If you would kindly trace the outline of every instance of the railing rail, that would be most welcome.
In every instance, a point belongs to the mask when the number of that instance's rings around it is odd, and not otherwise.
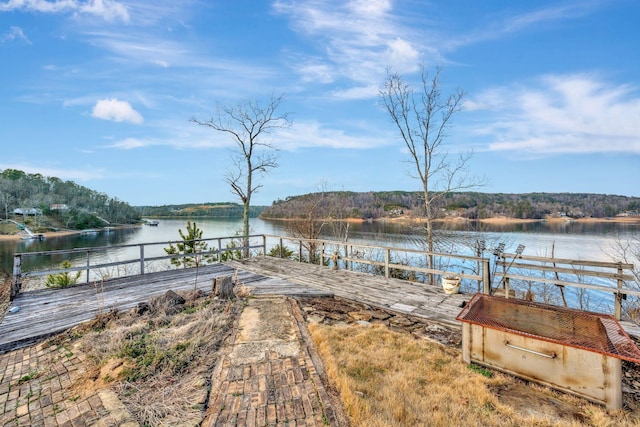
[[[139,266],[136,274],[146,274],[146,264],[151,262],[187,258],[213,256],[217,257],[217,262],[221,262],[224,252],[242,250],[246,247],[241,245],[231,247],[223,246],[223,242],[242,242],[244,238],[237,236],[197,239],[191,240],[161,241],[144,243],[67,249],[18,253],[14,254],[13,273],[11,288],[11,300],[20,292],[23,280],[29,277],[49,276],[49,275],[82,271],[86,272],[86,282],[90,282],[90,272],[99,269],[134,264]],[[29,258],[44,257],[52,258],[82,254],[86,255],[86,262],[82,265],[73,266],[68,268],[50,268],[39,270],[25,271],[23,267],[25,260]],[[213,242],[217,243],[208,250],[194,253],[185,253],[157,256],[145,256],[145,247],[160,246],[166,247],[180,243],[187,243],[189,242]],[[138,248],[138,254],[135,258],[106,262],[92,263],[92,254],[97,254],[131,248]],[[259,245],[251,243],[251,239],[264,235],[250,235],[247,250],[257,249],[264,250],[264,238]]]
[[[614,317],[619,320],[622,316],[622,302],[629,296],[640,297],[640,290],[631,289],[625,286],[625,282],[635,282],[634,265],[627,263],[564,259],[503,253],[498,256],[495,262],[496,270],[494,274],[496,280],[500,278],[499,284],[503,286],[505,294],[508,298],[512,281],[554,285],[562,289],[566,287],[609,293],[614,296]],[[608,286],[601,284],[585,283],[584,278],[608,281],[615,286]],[[545,275],[549,273],[553,274],[552,278]]]
[[[147,263],[163,262],[190,257],[211,257],[221,263],[225,254],[249,252],[250,256],[269,254],[282,257],[285,249],[292,251],[300,262],[312,262],[337,268],[371,272],[389,277],[399,277],[414,280],[417,273],[426,277],[452,274],[477,284],[477,291],[485,293],[493,293],[492,280],[498,280],[505,290],[505,296],[509,297],[510,281],[525,281],[611,293],[614,297],[614,316],[620,320],[622,309],[622,302],[627,296],[640,297],[640,291],[624,286],[630,282],[635,282],[632,264],[526,256],[519,254],[501,254],[495,257],[494,268],[492,273],[490,258],[447,253],[430,252],[416,249],[346,242],[324,239],[310,239],[264,234],[257,234],[248,236],[248,246],[243,246],[245,239],[241,236],[196,239],[202,242],[211,243],[211,247],[204,252],[156,255],[151,253],[151,247],[174,245],[185,242],[184,240],[156,242],[35,252],[15,253],[14,258],[13,279],[11,289],[12,300],[20,291],[22,282],[26,278],[81,271],[86,272],[85,279],[89,283],[91,271],[130,264],[137,265],[136,274],[147,274]],[[133,248],[137,248],[129,259],[112,261],[96,260],[98,254]],[[55,258],[83,254],[87,261],[68,268],[52,267]],[[24,267],[24,261],[32,257],[49,257],[51,261],[46,269],[34,269],[27,271]],[[586,283],[577,276],[585,276],[611,282],[612,286]],[[426,258],[438,259],[438,263],[427,268]]]

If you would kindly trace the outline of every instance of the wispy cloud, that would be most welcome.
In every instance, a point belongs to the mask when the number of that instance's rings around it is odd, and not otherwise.
[[[120,2],[112,0],[91,0],[87,1],[75,0],[55,0],[51,1],[43,0],[10,0],[6,3],[0,4],[0,12],[5,11],[20,11],[44,13],[68,13],[75,16],[90,15],[102,18],[108,22],[120,21],[125,22],[129,22],[129,13],[127,7]]]
[[[564,153],[596,153],[601,152],[640,153],[640,92],[636,86],[611,84],[596,76],[585,74],[569,75],[550,75],[542,77],[529,86],[517,85],[495,88],[480,94],[466,104],[467,111],[488,112],[490,124],[476,129],[476,134],[491,138],[488,150],[499,151],[514,151],[541,154]]]
[[[12,26],[8,32],[4,34],[0,35],[0,44],[5,42],[17,40],[21,40],[26,43],[31,45],[31,42],[20,27],[16,26]]]
[[[366,87],[379,84],[388,65],[402,72],[415,71],[421,61],[422,48],[418,41],[420,36],[415,29],[411,30],[401,24],[397,16],[393,16],[392,3],[387,0],[366,1],[362,0],[353,0],[349,2],[335,1],[311,1],[279,0],[274,3],[273,8],[275,12],[289,17],[291,29],[314,42],[317,52],[300,61],[294,68],[303,82],[328,83],[345,80],[358,87]],[[371,91],[360,91],[360,95],[369,99],[372,95]]]
[[[319,147],[339,149],[369,149],[387,145],[390,143],[390,139],[383,135],[370,133],[356,132],[349,134],[342,129],[329,128],[315,121],[295,122],[292,127],[280,130],[271,137],[274,142],[274,146],[282,150],[293,151],[297,149],[311,147]]]
[[[153,145],[150,141],[145,141],[135,138],[127,138],[107,146],[110,148],[114,148],[126,150],[132,150],[130,149],[140,148],[148,146]]]
[[[602,5],[601,1],[592,0],[588,1],[580,1],[560,2],[554,5],[517,14],[510,15],[497,18],[493,16],[477,23],[475,28],[466,30],[457,34],[448,34],[440,39],[439,48],[444,52],[449,52],[461,47],[503,38],[515,33],[525,32],[535,28],[539,29],[541,25],[558,23],[578,19],[595,12]]]
[[[118,100],[114,98],[110,99],[99,100],[93,108],[92,115],[93,117],[105,120],[112,120],[118,122],[122,122],[124,121],[139,124],[143,122],[144,120],[141,114],[131,107],[131,105],[127,102]]]

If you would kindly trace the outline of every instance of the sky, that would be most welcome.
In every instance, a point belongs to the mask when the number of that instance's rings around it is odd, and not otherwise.
[[[406,147],[384,109],[378,94],[390,69],[411,84],[418,83],[421,69],[430,76],[441,66],[441,89],[445,95],[460,89],[464,91],[463,111],[454,116],[445,144],[450,154],[473,152],[466,174],[485,178],[485,185],[474,190],[487,193],[570,192],[640,196],[640,2],[633,0],[519,1],[435,0],[282,0],[270,1],[240,0],[0,0],[0,170],[17,169],[72,181],[136,206],[212,202],[239,202],[224,179],[233,166],[233,142],[228,135],[191,121],[212,119],[219,107],[232,107],[254,101],[264,106],[272,95],[284,95],[277,112],[288,115],[292,125],[265,135],[261,141],[277,148],[278,167],[258,179],[261,187],[252,200],[253,205],[270,205],[273,201],[322,189],[352,191],[420,191],[420,182],[413,177]]]

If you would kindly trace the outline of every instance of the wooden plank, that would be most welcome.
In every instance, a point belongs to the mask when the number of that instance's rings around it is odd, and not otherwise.
[[[250,288],[253,295],[335,296],[390,310],[394,307],[400,312],[450,326],[461,327],[455,319],[461,309],[462,304],[470,299],[471,294],[445,295],[441,287],[345,270],[333,270],[328,267],[297,262],[292,260],[261,256],[239,261],[232,261],[199,267],[197,288],[208,294],[211,290],[212,279],[221,275],[228,275],[237,278],[237,282]],[[124,310],[132,308],[138,303],[160,295],[170,289],[186,291],[194,289],[195,268],[156,272],[124,278],[117,278],[98,282],[96,286],[92,283],[79,285],[63,289],[48,289],[20,293],[13,304],[22,308],[18,313],[6,315],[0,326],[0,353],[14,345],[22,345],[91,319],[98,313],[113,308]]]

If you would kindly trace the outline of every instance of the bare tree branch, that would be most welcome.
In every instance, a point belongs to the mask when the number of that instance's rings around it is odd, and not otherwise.
[[[412,176],[420,180],[424,197],[426,228],[428,251],[434,251],[433,227],[432,222],[436,216],[434,209],[435,201],[442,198],[448,193],[476,187],[483,181],[467,176],[465,172],[472,153],[461,154],[456,160],[451,158],[446,146],[446,141],[454,116],[462,110],[462,102],[466,92],[458,88],[446,97],[442,94],[440,76],[442,69],[437,67],[433,77],[429,78],[423,67],[421,71],[421,84],[419,94],[398,74],[388,69],[387,76],[378,94],[392,122],[396,128],[409,153],[409,162],[413,165]],[[431,258],[428,267],[433,267]]]
[[[276,96],[272,94],[269,100],[263,104],[256,101],[249,101],[230,107],[218,104],[216,114],[206,121],[194,117],[189,121],[229,135],[236,145],[234,152],[234,167],[228,170],[225,180],[231,186],[231,191],[237,195],[242,202],[244,207],[243,224],[244,247],[248,247],[249,223],[249,211],[252,195],[262,187],[255,174],[264,174],[277,167],[276,148],[264,139],[266,135],[277,129],[289,127],[290,123],[287,113],[278,114],[277,110],[284,99],[284,95]],[[245,249],[246,257],[249,249]]]

